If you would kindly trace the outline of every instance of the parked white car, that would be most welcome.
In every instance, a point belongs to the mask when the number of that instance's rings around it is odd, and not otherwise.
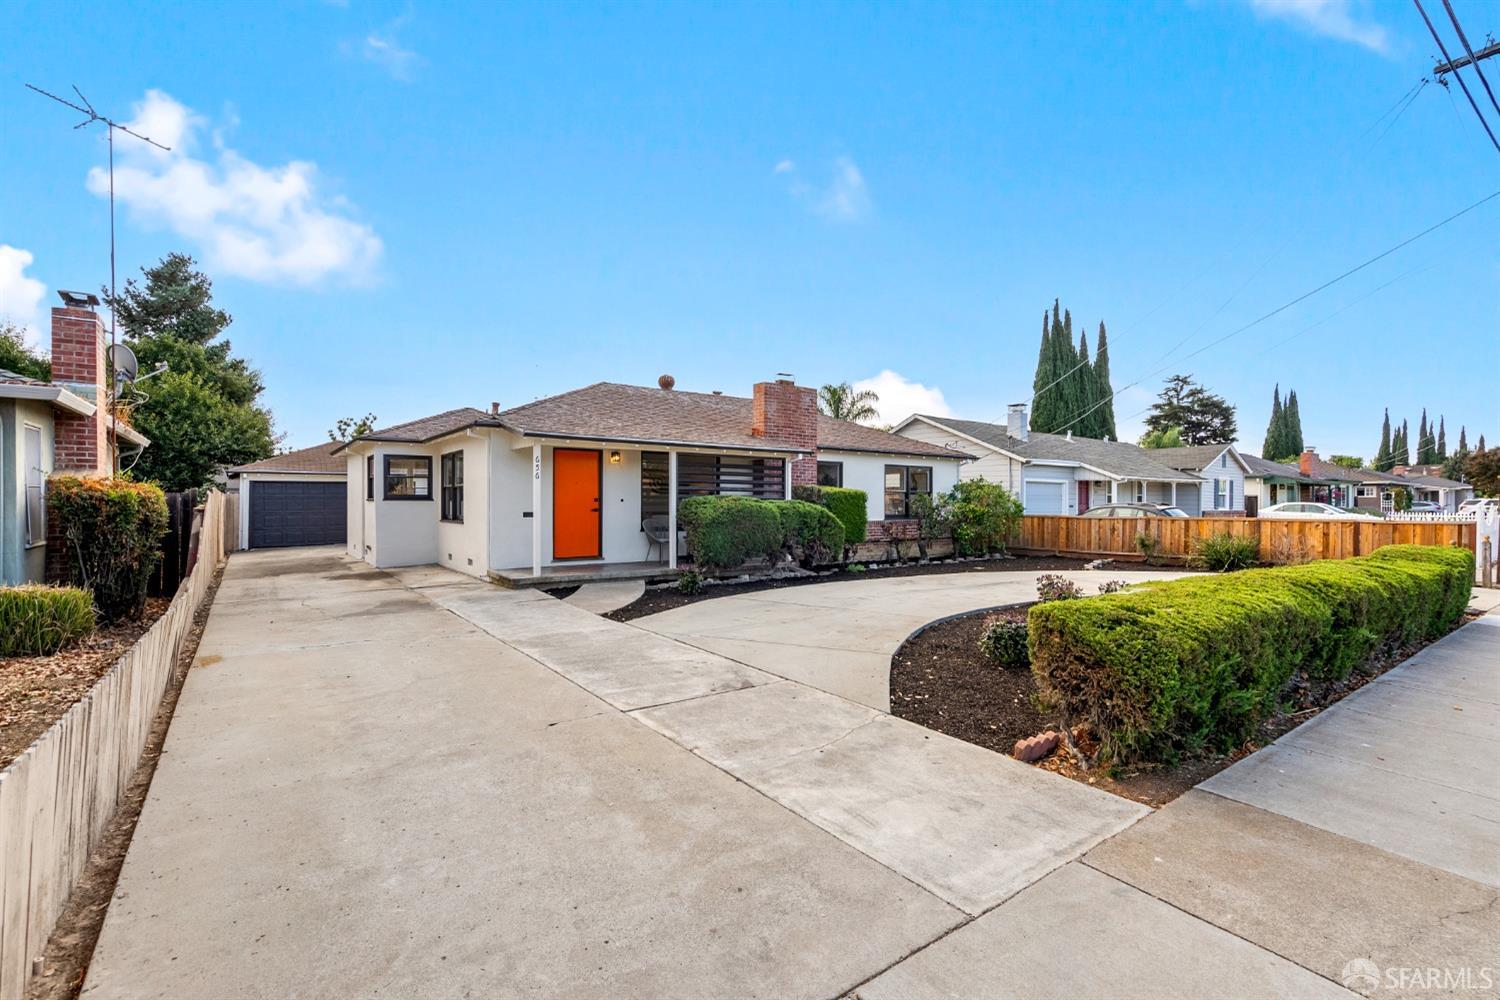
[[[1431,501],[1413,501],[1408,509],[1409,511],[1417,513],[1443,513],[1444,509],[1441,504]]]
[[[1366,519],[1366,515],[1343,509],[1325,503],[1315,502],[1287,502],[1270,506],[1260,510],[1258,516],[1262,518],[1283,519],[1319,519],[1362,520]]]
[[[1464,501],[1458,506],[1457,511],[1460,515],[1478,514],[1482,512],[1487,513],[1500,509],[1500,498],[1488,497],[1486,498],[1472,498]]]

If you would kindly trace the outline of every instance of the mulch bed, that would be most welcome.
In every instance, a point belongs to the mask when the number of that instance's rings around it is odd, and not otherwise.
[[[10,764],[90,690],[109,669],[166,611],[170,601],[164,598],[149,598],[141,620],[119,623],[102,628],[81,642],[48,657],[20,657],[0,659],[0,769]]]
[[[647,589],[644,595],[632,604],[608,613],[604,617],[623,622],[705,600],[760,591],[859,579],[876,579],[971,572],[991,572],[996,570],[1049,572],[1084,569],[1089,560],[1058,557],[1000,557],[991,559],[944,560],[927,563],[909,563],[872,567],[856,572],[845,567],[828,574],[777,579],[757,579],[739,583],[710,585],[694,595],[681,594],[672,584]],[[1139,570],[1149,568],[1131,563],[1130,569]]]
[[[1002,668],[980,653],[977,642],[986,620],[995,616],[1024,621],[1028,605],[991,613],[981,612],[937,623],[907,641],[893,656],[890,681],[892,714],[962,740],[1009,756],[1017,741],[1062,726],[1058,713],[1040,704],[1030,670]],[[1322,684],[1295,683],[1286,696],[1292,711],[1265,719],[1252,739],[1228,753],[1185,759],[1173,766],[1154,765],[1106,771],[1100,767],[1084,771],[1063,747],[1037,762],[1037,766],[1153,807],[1164,805],[1219,771],[1263,747],[1408,658],[1427,645],[1426,641],[1400,645],[1388,644],[1341,682]],[[1098,747],[1083,733],[1079,748],[1090,754]],[[1460,626],[1478,616],[1465,615]]]

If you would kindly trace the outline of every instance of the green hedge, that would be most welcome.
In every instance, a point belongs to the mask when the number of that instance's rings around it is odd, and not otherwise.
[[[688,546],[694,560],[705,569],[731,569],[759,557],[775,563],[785,553],[807,567],[840,561],[846,529],[827,508],[801,500],[777,501],[730,496],[702,496],[687,498],[679,503],[679,522],[687,535]]]
[[[91,591],[100,617],[107,621],[139,616],[144,609],[149,578],[161,556],[160,544],[168,528],[168,513],[162,489],[153,485],[126,480],[62,476],[49,479],[48,508],[65,538],[71,581]]]
[[[868,517],[868,494],[863,490],[840,487],[825,487],[821,489],[822,503],[843,526],[845,545],[855,545],[865,541],[867,535]]]
[[[1259,720],[1274,709],[1287,683],[1299,672],[1319,681],[1341,679],[1383,643],[1436,636],[1457,622],[1467,604],[1473,580],[1473,555],[1464,549],[1389,545],[1366,557],[1148,584],[1121,593],[1073,601],[1038,604],[1029,611],[1029,642],[1034,673],[1044,692],[1057,698],[1071,721],[1087,721],[1102,743],[1101,756],[1113,760],[1167,759],[1205,747],[1226,750],[1248,739]]]
[[[91,634],[97,625],[91,593],[81,588],[23,585],[0,588],[0,657],[21,656],[47,656]]]
[[[798,563],[806,568],[840,562],[845,538],[845,527],[827,507],[794,499],[771,502],[778,511],[783,533],[783,547]]]

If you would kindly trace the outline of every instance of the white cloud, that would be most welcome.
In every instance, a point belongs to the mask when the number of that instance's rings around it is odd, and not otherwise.
[[[332,278],[360,282],[371,277],[384,247],[371,227],[349,217],[349,206],[343,199],[320,192],[318,167],[313,162],[293,160],[282,165],[260,166],[227,146],[218,132],[210,132],[210,150],[195,156],[206,121],[165,93],[152,89],[137,106],[129,127],[172,148],[170,153],[125,137],[116,144],[115,197],[144,224],[165,226],[193,243],[211,269],[258,281],[309,285]],[[88,188],[98,196],[108,196],[108,171],[100,166],[89,171]]]
[[[865,180],[857,165],[849,157],[837,157],[833,163],[829,182],[823,186],[813,185],[803,178],[795,162],[789,158],[779,161],[773,169],[773,174],[788,177],[788,192],[813,213],[831,221],[842,222],[855,222],[866,218],[871,213],[872,205]]]
[[[364,59],[377,65],[387,72],[392,78],[405,82],[411,81],[423,60],[418,53],[401,45],[395,37],[395,24],[383,32],[374,30],[364,38],[360,51]]]
[[[28,344],[34,346],[40,342],[39,317],[47,286],[41,281],[25,274],[35,258],[31,252],[0,242],[0,319],[19,325],[25,331]]]
[[[1390,51],[1390,35],[1384,27],[1362,17],[1363,7],[1352,0],[1250,0],[1250,5],[1259,17],[1290,22],[1316,34],[1356,44],[1382,54]]]
[[[941,390],[913,381],[898,373],[887,369],[874,376],[852,383],[856,391],[871,390],[878,396],[876,424],[893,425],[917,412],[937,416],[954,416],[954,411],[947,403]]]

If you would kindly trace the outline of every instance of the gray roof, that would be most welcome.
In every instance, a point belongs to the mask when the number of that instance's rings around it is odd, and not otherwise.
[[[1217,459],[1227,448],[1235,455],[1239,454],[1228,444],[1210,444],[1203,445],[1150,449],[1153,457],[1175,469],[1195,472],[1206,468]]]
[[[1406,475],[1399,477],[1393,477],[1394,481],[1410,483],[1432,489],[1455,489],[1472,488],[1471,484],[1464,483],[1438,476],[1418,475]]]
[[[310,447],[284,453],[228,469],[226,474],[232,478],[244,473],[332,474],[343,475],[347,473],[346,460],[335,457],[342,448],[343,442],[326,442]]]
[[[1295,480],[1299,482],[1312,483],[1312,478],[1303,476],[1298,467],[1270,461],[1250,454],[1240,453],[1241,458],[1250,470],[1250,475],[1265,478],[1278,478]]]
[[[1030,433],[1026,442],[1011,437],[1004,425],[953,418],[917,415],[921,419],[979,441],[997,449],[1033,462],[1061,462],[1088,466],[1116,478],[1157,481],[1201,482],[1201,477],[1175,469],[1155,458],[1155,452],[1128,443],[1044,433]]]
[[[719,448],[784,453],[807,453],[809,447],[752,433],[753,401],[749,398],[601,382],[492,414],[474,408],[462,408],[366,434],[355,440],[422,443],[476,426],[499,427],[524,435],[648,445]],[[817,426],[819,449],[954,459],[973,458],[965,453],[819,414]]]

